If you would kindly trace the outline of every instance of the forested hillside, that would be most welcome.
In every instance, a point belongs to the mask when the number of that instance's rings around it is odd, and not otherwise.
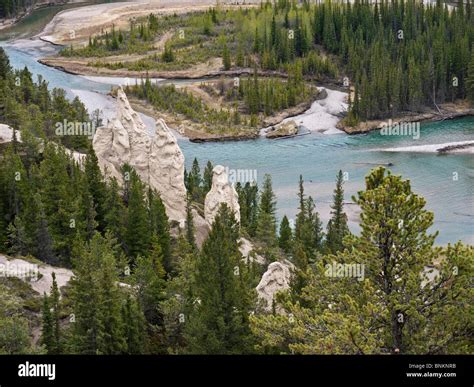
[[[248,67],[290,74],[294,66],[299,67],[306,80],[334,81],[351,89],[351,102],[349,122],[394,116],[406,111],[419,111],[426,107],[437,109],[438,104],[459,99],[474,98],[474,48],[474,14],[469,0],[449,9],[440,1],[428,6],[418,1],[384,1],[373,4],[358,1],[354,3],[324,2],[317,4],[306,1],[299,5],[295,2],[280,0],[274,4],[264,3],[255,8],[234,10],[215,8],[206,12],[186,15],[154,16],[132,22],[130,31],[114,30],[98,36],[92,36],[86,48],[68,48],[61,52],[63,56],[95,57],[90,66],[144,71],[188,68],[217,56],[222,58],[224,70],[236,70]],[[135,61],[113,62],[98,58],[134,52],[149,55]],[[166,35],[172,33],[162,54],[153,53],[154,41]],[[254,105],[251,110],[260,109]]]
[[[270,176],[266,176],[261,190],[250,184],[238,187],[242,218],[240,228],[228,207],[223,204],[202,247],[196,245],[193,220],[188,214],[185,230],[173,235],[159,196],[148,190],[133,171],[123,167],[130,177],[124,187],[103,180],[92,152],[88,155],[83,170],[59,148],[50,142],[40,155],[30,146],[13,142],[2,155],[0,192],[3,224],[3,252],[18,256],[30,254],[43,261],[73,268],[75,276],[60,298],[54,280],[50,296],[43,296],[41,340],[33,347],[30,340],[33,302],[14,298],[19,285],[7,277],[0,279],[2,300],[11,300],[2,306],[0,348],[1,353],[153,354],[338,353],[471,353],[472,297],[473,249],[460,243],[443,249],[432,247],[436,236],[426,233],[433,221],[433,214],[424,209],[425,200],[413,193],[409,183],[379,168],[367,177],[366,189],[356,199],[362,210],[361,236],[349,233],[343,207],[344,195],[342,173],[337,178],[332,217],[324,233],[313,199],[304,194],[304,182],[300,176],[299,196],[300,205],[294,230],[284,217],[277,234],[275,213],[276,203]],[[280,294],[270,310],[262,308],[256,297],[255,288],[267,263],[287,258],[293,265],[290,289]],[[203,176],[196,160],[187,178],[188,192],[198,205],[209,186],[209,164]],[[326,272],[333,262],[365,265],[365,277],[334,278]],[[243,260],[238,248],[240,235],[250,236],[265,259],[265,265]],[[434,263],[439,274],[428,287],[424,284],[428,277],[420,274]]]
[[[97,126],[100,122],[97,110],[89,115],[81,101],[77,97],[70,101],[67,97],[65,91],[61,89],[48,90],[47,82],[41,78],[34,80],[32,75],[27,68],[12,71],[8,59],[2,47],[0,50],[0,122],[22,131],[23,136],[27,137],[30,135],[37,138],[44,139],[53,138],[71,149],[83,150],[87,149],[89,142],[86,136],[56,136],[57,123],[70,122],[79,122],[83,123],[92,122]]]
[[[121,179],[105,179],[88,135],[57,135],[57,124],[65,121],[100,124],[98,112],[88,112],[79,99],[68,100],[63,89],[48,90],[47,81],[33,79],[29,69],[12,70],[5,52],[0,47],[0,122],[14,128],[12,139],[0,146],[0,255],[71,269],[74,274],[69,283],[60,289],[54,275],[50,294],[35,294],[27,282],[7,275],[0,276],[0,354],[85,354],[98,355],[119,354],[473,354],[474,247],[460,242],[442,247],[435,245],[437,233],[432,230],[435,215],[426,209],[426,200],[412,189],[412,183],[380,166],[367,173],[364,186],[351,200],[360,210],[360,231],[356,234],[349,231],[343,171],[334,176],[334,190],[328,224],[323,224],[319,213],[320,203],[305,191],[304,176],[294,176],[298,206],[295,218],[276,220],[277,201],[269,173],[259,183],[235,184],[241,217],[222,202],[203,242],[198,244],[198,220],[213,182],[213,163],[195,159],[190,170],[184,172],[187,200],[184,224],[169,220],[163,200],[130,165],[122,164]],[[230,14],[218,9],[196,16],[197,27],[210,36],[225,18],[236,18],[240,33],[229,35],[221,49],[228,69],[249,65],[253,72],[226,96],[252,117],[297,103],[307,91],[305,82],[347,74],[354,92],[350,119],[381,117],[467,95],[474,89],[473,18],[469,4],[450,13],[439,4],[427,9],[414,2],[381,3],[373,7],[366,4],[297,4],[284,1]],[[175,110],[196,120],[199,113],[216,123],[236,123],[239,116],[206,111],[198,102],[171,86],[159,88],[148,82],[126,89],[164,110]],[[272,263],[289,270],[288,285],[266,304],[255,289]],[[138,38],[118,30],[106,39],[94,38],[85,50],[99,50],[106,56]],[[258,79],[257,70],[285,71],[285,79]],[[152,16],[135,32],[145,42]],[[255,248],[248,258],[240,251],[243,237]],[[177,47],[168,46],[164,60],[174,61],[179,52]],[[73,56],[82,52],[68,47],[63,54]],[[82,151],[83,157],[74,157],[71,150]],[[454,89],[451,82],[454,75],[460,81]],[[355,267],[353,276],[343,270]]]

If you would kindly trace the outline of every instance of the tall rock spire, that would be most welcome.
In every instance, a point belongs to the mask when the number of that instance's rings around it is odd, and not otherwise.
[[[213,170],[212,186],[205,199],[204,215],[206,220],[211,226],[213,222],[221,204],[225,202],[234,213],[236,219],[240,224],[240,208],[238,200],[238,195],[232,184],[229,183],[227,173],[224,167],[218,164]]]
[[[159,192],[166,208],[167,214],[170,219],[183,223],[186,216],[186,189],[184,183],[184,157],[172,132],[162,120],[157,121],[155,137],[149,135],[141,118],[131,107],[124,91],[121,87],[117,90],[117,116],[105,126],[98,128],[93,139],[93,147],[98,158],[99,164],[105,176],[114,177],[122,183],[121,167],[127,163],[136,170],[142,180],[152,188]]]

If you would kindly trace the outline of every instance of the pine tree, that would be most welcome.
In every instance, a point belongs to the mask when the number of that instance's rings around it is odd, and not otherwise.
[[[5,79],[6,79],[7,75],[11,73],[12,70],[8,56],[3,48],[4,47],[0,47],[0,78]]]
[[[250,236],[255,236],[257,229],[258,201],[258,186],[254,183],[247,182],[243,188],[239,181],[236,185],[236,190],[238,194],[239,198],[239,202],[241,219],[241,227],[245,229]]]
[[[56,353],[55,350],[55,344],[53,323],[53,319],[51,313],[48,296],[47,297],[46,292],[43,297],[42,320],[42,329],[41,342],[45,347],[47,354],[52,354]]]
[[[298,301],[304,304],[304,300],[302,296],[302,291],[308,285],[308,280],[309,258],[304,247],[300,241],[295,243],[294,249],[294,253],[292,259],[294,266],[292,270],[292,276],[290,286],[290,291],[292,299],[294,302]]]
[[[237,67],[244,67],[245,65],[245,57],[244,53],[243,44],[239,38],[238,46],[237,44],[237,50],[235,63]]]
[[[21,215],[22,209],[26,203],[26,199],[28,195],[28,180],[26,171],[22,160],[14,146],[11,143],[3,155],[1,167],[3,171],[3,189],[4,195],[3,199],[5,205],[6,215],[4,219],[8,222],[12,222],[17,215]]]
[[[188,194],[187,198],[186,207],[186,238],[189,244],[192,248],[196,248],[196,244],[194,227],[194,223],[191,204],[190,196]]]
[[[257,220],[257,231],[256,236],[270,247],[274,246],[276,241],[276,217],[275,219],[276,203],[275,196],[273,192],[272,185],[271,176],[267,174],[264,178],[258,211]]]
[[[126,213],[126,209],[123,203],[122,198],[119,192],[119,186],[116,179],[112,178],[108,184],[106,197],[104,203],[106,211],[104,215],[104,220],[107,226],[107,229],[116,240],[123,246],[125,243],[125,233],[124,214]]]
[[[74,191],[74,186],[70,180],[75,176],[69,177],[68,171],[78,170],[70,156],[63,147],[59,147],[52,143],[47,143],[43,153],[43,159],[40,165],[39,171],[41,182],[41,190],[38,197],[37,204],[37,208],[39,209],[38,242],[42,245],[38,246],[38,251],[46,259],[48,254],[46,241],[49,233],[54,248],[54,252],[58,259],[67,264],[71,253],[71,247],[75,238],[77,237],[77,228],[80,218],[79,209],[77,204],[77,195]]]
[[[307,207],[308,215],[307,224],[304,230],[307,230],[307,235],[306,232],[304,236],[308,238],[308,242],[304,247],[309,247],[307,250],[311,258],[314,258],[317,253],[322,251],[323,239],[323,234],[322,223],[320,219],[319,214],[315,209],[315,204],[311,196],[307,200]]]
[[[99,353],[102,338],[103,328],[99,310],[101,301],[98,282],[96,278],[96,272],[99,266],[98,262],[101,252],[99,244],[100,241],[96,235],[91,241],[87,249],[82,246],[79,247],[80,251],[77,251],[75,255],[80,259],[75,262],[75,276],[71,281],[71,297],[73,312],[72,335],[70,343],[73,353],[82,354],[94,354]]]
[[[171,44],[166,43],[164,49],[163,54],[162,52],[161,60],[166,63],[170,63],[174,61],[175,59],[175,57]]]
[[[326,248],[328,252],[334,254],[343,249],[343,239],[349,232],[347,224],[347,216],[344,212],[343,207],[344,196],[343,185],[343,172],[340,170],[337,176],[336,184],[336,188],[334,191],[332,210],[331,212],[332,216],[328,223],[327,227]]]
[[[78,213],[80,213],[80,221],[81,223],[79,228],[84,232],[83,236],[84,236],[86,240],[90,240],[94,234],[98,226],[98,222],[96,221],[97,213],[95,209],[97,207],[94,203],[93,197],[87,189],[86,189],[79,200],[78,209]],[[85,183],[86,187],[89,184]]]
[[[474,50],[473,48],[472,52],[467,74],[468,74],[468,77],[466,83],[467,94],[470,99],[474,102]]]
[[[306,201],[304,193],[304,181],[302,175],[300,175],[299,180],[298,197],[299,205],[298,207],[299,211],[296,218],[295,227],[295,239],[299,240],[302,236],[302,229],[304,224],[306,220]]]
[[[114,30],[112,32],[112,36],[111,49],[114,50],[118,50],[120,46],[117,36]]]
[[[125,239],[127,250],[129,257],[133,259],[140,255],[145,256],[148,252],[150,238],[149,230],[148,213],[145,198],[145,187],[136,172],[132,170],[130,177],[130,187],[128,199],[127,220],[125,235]]]
[[[372,171],[366,179],[366,189],[358,194],[356,201],[361,209],[361,236],[349,236],[352,249],[337,254],[337,262],[327,262],[319,261],[308,271],[305,286],[299,294],[302,299],[285,303],[286,312],[293,314],[293,322],[273,316],[259,316],[252,319],[252,330],[260,338],[262,346],[270,346],[279,351],[303,354],[328,353],[351,353],[355,354],[388,353],[416,354],[467,353],[471,350],[470,335],[472,324],[468,322],[472,309],[469,305],[474,291],[468,284],[473,273],[472,261],[474,257],[474,248],[460,244],[444,248],[434,247],[435,234],[427,234],[433,223],[433,215],[424,208],[426,202],[423,198],[412,192],[410,182],[392,175],[382,167]],[[334,265],[359,265],[351,271],[340,270],[332,271]]]
[[[212,186],[213,168],[213,164],[209,161],[208,161],[204,170],[203,175],[203,196],[205,197],[210,190]]]
[[[223,48],[223,52],[222,56],[223,60],[224,70],[230,70],[231,66],[231,61],[230,52],[229,50],[226,42],[224,42]]]
[[[7,236],[9,248],[9,253],[12,255],[26,255],[28,252],[28,246],[30,245],[26,231],[24,223],[20,216],[16,216],[14,222],[9,224],[7,231]]]
[[[238,225],[231,211],[226,205],[222,204],[213,224],[208,239],[203,243],[202,252],[197,263],[195,285],[196,302],[189,318],[189,322],[186,326],[186,337],[189,352],[203,354],[244,354],[252,351],[248,319],[251,305],[247,304],[249,289],[240,280],[240,265],[241,255],[238,249]]]
[[[40,195],[36,194],[34,198],[35,202],[35,206],[38,210],[36,222],[35,245],[36,247],[35,252],[35,256],[42,261],[53,265],[57,263],[57,258],[53,250],[53,243],[50,232],[44,209],[42,204]]]
[[[186,167],[184,169],[184,183],[187,190],[189,190],[189,178],[188,173]]]
[[[73,353],[82,354],[118,354],[126,351],[123,322],[121,316],[122,292],[118,284],[118,273],[115,258],[116,246],[114,241],[109,234],[104,238],[97,232],[87,245],[76,245],[78,249],[74,254],[77,258],[74,263],[75,269],[75,275],[71,281],[71,297],[73,316],[70,345]]]
[[[153,249],[149,256],[140,256],[137,260],[137,266],[134,273],[134,280],[138,289],[138,299],[146,319],[151,324],[156,325],[161,324],[161,314],[159,308],[159,303],[164,299],[165,279],[166,272],[163,267],[163,258],[160,246],[156,239],[153,243]]]
[[[124,329],[121,313],[122,297],[122,292],[118,285],[118,272],[115,258],[113,254],[113,250],[104,250],[100,257],[101,261],[97,277],[100,301],[99,318],[101,319],[103,330],[101,334],[101,344],[99,347],[99,354],[118,354],[123,353],[126,349],[125,339],[123,335]]]
[[[289,221],[286,215],[285,215],[282,220],[280,225],[279,236],[279,246],[285,253],[289,253],[291,250],[293,234],[292,230],[290,226]]]
[[[145,331],[145,322],[143,314],[138,304],[135,299],[133,299],[131,295],[128,295],[124,304],[122,307],[122,320],[124,324],[124,334],[126,345],[125,353],[135,355],[144,353],[145,342],[146,338]]]
[[[199,164],[196,158],[193,161],[192,168],[188,175],[188,189],[191,195],[193,201],[201,202],[203,198],[202,189],[202,179]]]
[[[150,237],[153,246],[153,239],[157,237],[157,243],[159,244],[163,258],[163,265],[167,273],[170,273],[173,269],[173,265],[171,261],[171,239],[169,221],[166,213],[166,209],[162,200],[158,193],[155,192],[149,189],[148,199],[150,211],[150,220],[152,233]]]
[[[52,275],[51,298],[52,318],[53,338],[53,343],[52,352],[47,352],[54,354],[61,354],[62,352],[61,334],[60,317],[60,294],[57,283],[56,279],[56,275],[53,271]]]
[[[315,259],[318,253],[322,251],[323,234],[322,227],[322,223],[319,217],[319,213],[315,209],[315,203],[311,196],[306,199],[304,192],[304,182],[302,176],[300,175],[298,196],[299,204],[299,211],[296,218],[295,231],[295,242],[299,242],[301,247],[304,249],[308,259],[313,260]]]
[[[196,266],[197,259],[195,250],[188,244],[184,235],[180,235],[177,240],[176,257],[176,274],[166,283],[166,296],[160,304],[160,309],[163,314],[164,333],[163,338],[164,344],[167,348],[167,353],[175,354],[180,353],[184,353],[187,346],[185,335],[185,326],[187,325],[196,300],[194,295]]]
[[[106,191],[106,186],[98,164],[98,159],[92,147],[90,147],[89,152],[85,160],[84,165],[87,187],[92,198],[93,208],[97,212],[98,231],[105,232],[106,223],[105,218],[107,210],[105,205],[107,192]]]
[[[271,45],[273,48],[276,44],[277,36],[277,30],[275,18],[275,14],[272,15],[271,30],[270,34],[271,38]]]

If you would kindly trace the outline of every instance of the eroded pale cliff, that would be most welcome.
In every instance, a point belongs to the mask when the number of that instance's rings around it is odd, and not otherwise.
[[[131,107],[122,88],[118,88],[117,93],[117,116],[106,125],[97,129],[93,142],[93,146],[103,173],[108,177],[114,177],[122,183],[121,167],[126,163],[134,168],[143,181],[159,192],[166,208],[168,217],[182,224],[185,218],[186,198],[186,189],[184,183],[184,157],[173,134],[163,121],[157,121],[155,137],[149,135],[141,118]]]

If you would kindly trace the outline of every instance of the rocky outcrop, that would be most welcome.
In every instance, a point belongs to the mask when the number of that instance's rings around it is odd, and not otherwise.
[[[0,254],[0,277],[14,277],[19,278],[31,285],[32,289],[42,295],[45,293],[49,295],[51,291],[52,281],[52,273],[55,273],[58,287],[61,288],[67,284],[73,275],[72,271],[64,268],[54,267],[44,263],[36,264],[20,258],[10,258]]]
[[[156,132],[152,142],[148,161],[149,165],[149,184],[159,192],[166,207],[169,218],[182,222],[185,218],[186,208],[186,190],[184,182],[184,156],[178,145],[175,137],[163,120],[158,120],[156,124]]]
[[[293,136],[297,134],[298,132],[298,127],[295,121],[291,120],[286,122],[285,122],[273,127],[267,132],[266,137],[269,138],[277,138],[282,137]]]
[[[13,129],[7,125],[3,124],[0,124],[0,144],[4,143],[8,143],[12,141],[13,139]],[[21,142],[21,135],[18,129],[15,133],[16,137],[19,142]]]
[[[284,262],[274,262],[269,265],[267,270],[263,275],[256,289],[259,300],[261,300],[263,308],[268,311],[272,310],[274,298],[277,292],[285,290],[290,287],[291,273],[293,266],[288,260]]]
[[[242,237],[238,240],[239,246],[239,250],[242,255],[242,256],[246,262],[256,262],[259,264],[263,265],[265,262],[265,258],[258,254],[254,251],[254,247],[253,244],[247,239]]]
[[[224,167],[218,164],[213,170],[212,186],[205,199],[205,206],[204,211],[205,219],[211,226],[213,222],[221,204],[225,202],[234,213],[237,221],[240,223],[240,208],[238,200],[238,195],[232,184],[229,183],[227,173]]]
[[[120,87],[117,91],[117,115],[105,126],[98,128],[94,137],[93,144],[102,172],[108,177],[115,177],[118,181],[122,182],[121,168],[126,162],[135,169],[143,181],[159,192],[166,208],[168,217],[183,224],[185,218],[186,196],[186,189],[184,183],[184,157],[177,143],[176,139],[164,122],[157,121],[155,137],[150,137],[141,118],[131,107],[123,90]]]

